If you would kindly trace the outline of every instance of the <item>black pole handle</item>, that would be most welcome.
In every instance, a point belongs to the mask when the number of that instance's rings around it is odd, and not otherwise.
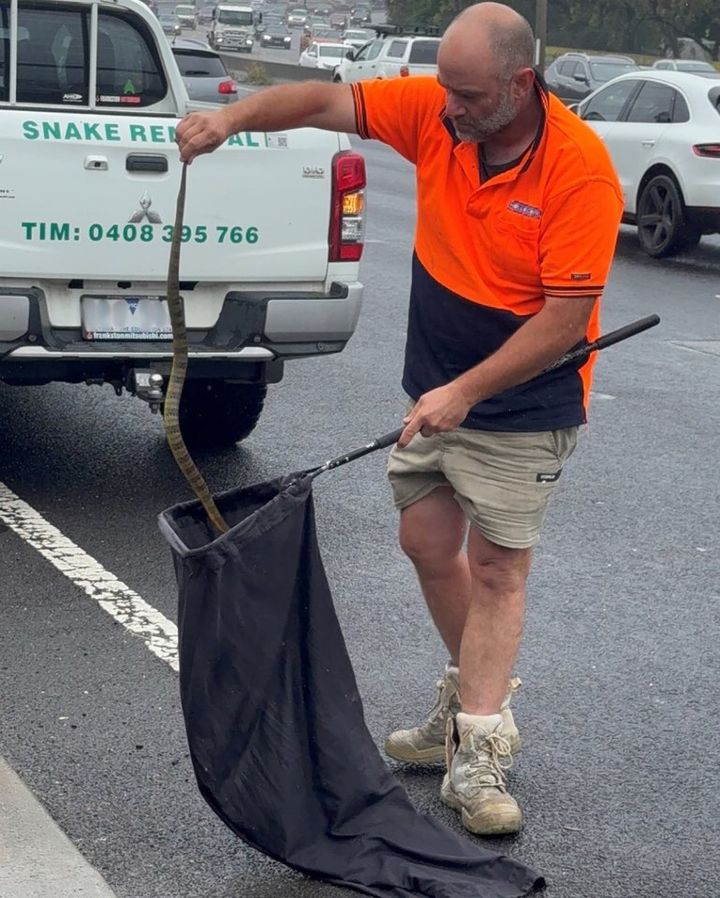
[[[596,340],[576,350],[572,350],[544,369],[542,373],[547,373],[580,359],[588,357],[592,353],[616,344],[655,326],[661,322],[658,315],[654,314],[638,320],[601,336]],[[311,472],[311,476],[316,476],[321,473],[362,457],[368,454],[395,444],[405,428],[399,428],[376,439],[367,445],[331,460]]]
[[[653,314],[624,326],[600,337],[586,348],[590,351],[601,350],[624,340],[638,334],[659,324],[660,320],[659,315]]]

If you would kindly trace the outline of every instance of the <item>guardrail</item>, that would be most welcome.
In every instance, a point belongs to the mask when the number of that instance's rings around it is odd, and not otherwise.
[[[220,53],[221,57],[228,70],[247,73],[261,68],[271,81],[298,81],[309,80],[332,81],[332,70],[318,69],[254,58],[251,54],[247,55]]]

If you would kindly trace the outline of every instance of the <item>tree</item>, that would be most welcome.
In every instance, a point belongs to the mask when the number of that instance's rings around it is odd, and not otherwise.
[[[679,38],[688,37],[709,49],[715,59],[719,59],[720,39],[720,17],[717,0],[581,0],[548,0],[548,19],[549,43],[559,46],[622,52],[635,51],[659,54],[665,46],[676,56],[679,52]],[[388,0],[389,21],[404,27],[434,25],[443,29],[463,9],[471,4],[470,0]],[[516,0],[508,4],[535,24],[535,0]]]

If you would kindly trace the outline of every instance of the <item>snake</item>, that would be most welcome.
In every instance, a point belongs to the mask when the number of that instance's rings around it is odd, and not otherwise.
[[[186,193],[187,163],[183,163],[176,205],[175,221],[170,249],[166,296],[172,330],[172,364],[164,402],[163,419],[167,442],[177,464],[204,509],[211,524],[221,534],[227,532],[229,527],[219,510],[204,478],[191,456],[182,435],[179,420],[179,408],[188,366],[188,346],[186,324],[183,303],[180,296],[179,281],[180,255]]]

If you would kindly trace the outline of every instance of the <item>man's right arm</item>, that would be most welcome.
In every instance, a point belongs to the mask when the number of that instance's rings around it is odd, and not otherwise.
[[[271,132],[303,127],[310,127],[357,134],[355,112],[352,90],[349,85],[308,81],[297,84],[278,85],[258,92],[216,111],[191,113],[177,126],[176,135],[182,161],[190,163],[197,156],[214,151],[233,134],[241,132]]]

